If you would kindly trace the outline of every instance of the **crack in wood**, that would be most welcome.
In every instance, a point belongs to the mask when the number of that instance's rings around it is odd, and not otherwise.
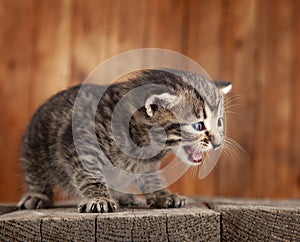
[[[133,209],[131,211],[133,215],[132,225],[131,228],[130,232],[131,240],[133,242],[134,240],[134,230],[135,224],[136,216]]]
[[[168,214],[165,215],[166,219],[166,230],[167,242],[170,242],[169,230],[168,225]]]
[[[42,228],[43,224],[43,219],[40,219],[40,232],[39,230],[40,234],[40,238],[42,242],[43,240],[43,234],[42,230],[43,232]]]
[[[98,237],[97,232],[98,220],[98,216],[95,216],[95,218],[94,223],[95,221],[94,230],[94,241],[97,242],[97,235]]]

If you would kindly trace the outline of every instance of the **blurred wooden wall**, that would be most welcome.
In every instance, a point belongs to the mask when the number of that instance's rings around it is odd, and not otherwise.
[[[20,173],[18,157],[20,137],[35,109],[51,95],[64,88],[83,81],[94,68],[108,58],[124,51],[146,47],[165,48],[179,52],[192,58],[205,68],[214,79],[223,80],[233,80],[234,90],[230,97],[236,99],[231,110],[238,115],[228,115],[228,134],[244,147],[248,153],[248,157],[229,156],[223,157],[211,174],[205,179],[200,181],[189,172],[171,187],[182,194],[195,194],[252,197],[275,197],[280,198],[299,197],[300,193],[300,18],[300,1],[294,0],[126,0],[0,0],[0,187],[0,202],[13,202],[18,200],[22,190],[22,174]]]

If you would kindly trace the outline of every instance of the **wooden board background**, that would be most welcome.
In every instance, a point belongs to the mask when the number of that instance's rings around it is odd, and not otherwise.
[[[300,1],[295,0],[125,0],[0,0],[0,177],[0,202],[16,202],[22,192],[22,176],[20,172],[18,157],[20,137],[35,109],[51,95],[64,88],[83,81],[94,68],[108,58],[125,51],[146,47],[165,48],[179,52],[192,58],[205,68],[215,80],[233,80],[234,90],[230,98],[237,98],[230,110],[238,114],[228,116],[228,134],[247,150],[248,156],[225,156],[210,175],[201,182],[189,172],[172,186],[172,190],[189,195],[196,194],[249,197],[275,197],[280,198],[299,197],[300,193],[300,9]]]

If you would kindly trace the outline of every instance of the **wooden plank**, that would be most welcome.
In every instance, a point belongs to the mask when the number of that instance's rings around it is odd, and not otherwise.
[[[97,217],[97,228],[96,226],[97,231],[96,236],[97,240],[102,241],[133,241],[132,235],[133,231],[134,221],[134,216],[132,213],[132,211],[128,211],[128,214],[125,213],[125,216],[118,213],[113,214],[113,216],[108,215],[100,216]],[[139,228],[143,230],[143,227]]]
[[[118,0],[110,1],[85,1],[79,0],[74,2],[73,21],[72,48],[74,51],[72,57],[72,84],[83,82],[91,71],[108,59],[122,52],[142,48],[144,37],[144,25],[146,20],[144,16],[147,1],[135,1],[137,0],[123,1]],[[103,84],[109,84],[112,80],[107,80],[104,75],[98,83]],[[99,13],[93,14],[96,8]],[[115,70],[108,70],[108,72]]]
[[[79,214],[76,209],[72,209],[64,210],[59,209],[54,212],[52,211],[50,215],[49,212],[46,216],[41,219],[41,225],[40,223],[42,241],[94,241],[95,239],[96,215],[86,214]]]
[[[169,49],[170,50],[182,52],[183,48],[183,43],[185,36],[185,16],[184,7],[186,3],[184,0],[165,0],[163,1],[155,0],[153,1],[147,1],[147,10],[144,16],[146,20],[144,31],[143,43],[144,47],[157,48]]]
[[[185,36],[183,37],[184,47],[184,51],[188,56],[194,60],[206,70],[210,76],[214,79],[225,78],[221,76],[220,69],[221,65],[220,64],[222,57],[220,53],[222,46],[221,47],[220,42],[222,27],[221,19],[222,17],[222,1],[219,0],[215,1],[208,1],[188,0],[186,6],[186,17],[185,21],[186,25]]]
[[[144,47],[158,47],[176,50],[188,55],[204,66],[215,79],[233,79],[235,93],[245,97],[239,102],[246,105],[238,108],[239,117],[230,117],[228,134],[236,137],[249,153],[250,160],[241,162],[223,158],[207,179],[200,181],[190,172],[172,186],[172,190],[185,194],[232,195],[259,197],[300,197],[299,139],[300,133],[299,94],[300,90],[299,43],[300,39],[299,0],[280,1],[264,0],[238,1],[234,0],[198,1],[191,0],[163,1],[131,0],[127,2],[119,0],[86,1],[80,0],[51,1],[25,0],[16,1],[0,0],[0,112],[2,116],[0,120],[0,201],[17,201],[20,196],[19,186],[23,185],[19,170],[18,153],[20,138],[33,111],[52,94],[68,86],[82,81],[93,68],[106,59],[122,51]]]
[[[203,1],[191,0],[189,1],[185,1],[185,10],[182,26],[182,34],[181,38],[182,46],[182,52],[195,61],[200,65],[215,79],[220,77],[220,47],[219,43],[221,23],[221,1]],[[218,175],[218,164],[217,166],[210,175],[203,180],[198,180],[199,169],[195,168],[191,168],[181,179],[172,186],[172,189],[186,195],[198,194],[200,193],[204,195],[211,195],[216,194],[216,183]]]
[[[12,241],[16,240],[23,241],[41,241],[41,232],[40,230],[41,220],[37,212],[32,212],[28,213],[28,211],[19,211],[4,215],[0,215],[0,241]]]
[[[93,240],[106,241],[193,241],[206,241],[211,240],[216,241],[220,239],[219,225],[220,221],[219,214],[200,205],[179,209],[119,209],[117,213],[103,214],[86,214],[78,213],[76,208],[62,208],[46,209],[31,211],[25,210],[12,212],[8,214],[0,215],[0,240],[14,239],[29,240],[27,239],[44,240],[64,240],[89,241]]]
[[[291,44],[292,8],[291,1],[260,1],[262,12],[260,13],[261,23],[261,48],[258,74],[260,79],[260,90],[258,106],[257,134],[256,151],[258,155],[254,168],[256,174],[255,185],[256,196],[269,197],[286,197],[289,189],[288,181],[289,173],[293,172],[288,168],[289,146],[290,141],[289,133],[290,125],[283,125],[291,122],[291,108],[290,97],[292,88],[295,83],[291,79]]]
[[[146,33],[144,25],[147,20],[144,15],[150,9],[146,9],[147,1],[143,0],[142,1],[132,0],[126,1],[118,1],[120,9],[118,20],[118,28],[117,26],[118,34],[118,52],[130,51],[136,49],[142,48],[143,46],[144,34]],[[129,8],[126,6],[132,6]]]
[[[251,187],[251,162],[255,162],[254,157],[256,114],[256,78],[256,69],[258,41],[257,28],[258,23],[257,18],[257,1],[244,1],[232,0],[226,2],[223,7],[224,15],[224,30],[222,32],[222,38],[224,55],[222,59],[223,67],[222,71],[225,78],[232,80],[233,86],[233,91],[228,95],[227,100],[228,104],[225,105],[227,113],[226,119],[228,140],[225,146],[225,152],[228,158],[221,163],[218,175],[218,195],[229,196],[249,196],[249,187]],[[230,140],[232,139],[247,150],[249,156],[240,148]]]
[[[121,208],[115,213],[101,214],[86,214],[78,213],[76,207],[70,206],[64,206],[51,209],[14,211],[0,215],[0,240],[29,240],[42,241],[47,240],[90,241],[94,240],[103,241],[221,241],[300,241],[300,200],[258,200],[215,198],[196,197],[189,200],[189,204],[186,208],[174,209],[153,209],[137,208],[133,209]],[[0,212],[9,207],[0,205]],[[202,205],[206,204],[209,208]]]
[[[57,0],[51,1],[35,1],[35,7],[34,22],[36,27],[33,44],[34,48],[32,59],[33,74],[30,89],[30,94],[31,113],[35,111],[37,107],[47,100],[50,96],[67,87],[69,82],[70,74],[69,70],[70,64],[70,34],[71,30],[70,26],[71,22],[71,0],[65,0],[63,1]]]
[[[224,241],[300,241],[300,211],[299,200],[281,201],[263,200],[219,199],[211,202],[210,203],[211,208],[221,213],[221,236]]]
[[[192,207],[180,209],[120,209],[117,213],[103,214],[82,214],[77,212],[76,208],[59,208],[44,210],[28,211],[16,211],[9,214],[0,215],[0,240],[15,239],[28,240],[32,239],[39,240],[64,240],[89,241],[93,240],[104,241],[193,241],[216,241],[220,240],[219,221],[219,214],[213,211],[203,207]]]
[[[293,59],[291,69],[291,77],[292,85],[290,98],[291,104],[291,121],[290,136],[291,140],[289,142],[290,146],[289,155],[289,165],[290,167],[289,176],[290,183],[289,181],[288,197],[300,197],[300,164],[299,160],[300,154],[300,138],[300,110],[299,106],[300,100],[300,47],[299,42],[300,44],[300,1],[295,0],[293,3],[293,17],[292,21],[293,35],[292,49],[293,55]]]
[[[70,33],[72,50],[71,59],[71,78],[70,85],[81,83],[85,80],[90,73],[92,71],[101,63],[105,61],[107,57],[106,50],[110,48],[110,45],[114,47],[114,42],[110,43],[111,39],[109,31],[109,23],[114,16],[109,16],[113,10],[113,6],[114,2],[107,3],[111,1],[87,1],[77,0],[73,1],[72,18],[72,33]],[[104,79],[102,83],[105,83]]]
[[[167,216],[168,221],[167,226],[169,238],[168,242],[169,241],[220,241],[220,218],[219,214],[213,211],[202,208],[192,208],[187,210],[183,209],[175,211],[169,211],[169,214]]]
[[[95,221],[96,215],[78,213],[76,209],[56,208],[58,209],[40,210],[32,211],[26,210],[18,211],[8,214],[0,216],[0,240],[15,239],[22,241],[27,241],[31,240],[38,241],[47,241],[51,240],[60,241],[64,240],[71,241],[92,241],[95,237]]]
[[[33,18],[34,6],[34,2],[30,0],[28,1],[23,0],[17,2],[6,0],[0,2],[0,98],[0,112],[1,116],[0,121],[0,162],[1,166],[0,173],[0,196],[1,202],[14,202],[20,197],[20,184],[22,184],[22,178],[18,175],[20,172],[20,167],[18,163],[19,157],[18,158],[20,140],[30,116],[29,114],[30,82],[32,75],[32,47],[34,23]]]

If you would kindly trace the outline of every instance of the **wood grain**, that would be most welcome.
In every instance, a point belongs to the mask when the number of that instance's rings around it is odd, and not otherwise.
[[[70,75],[70,71],[69,67],[70,61],[70,37],[71,33],[70,24],[71,24],[70,19],[71,1],[68,0],[64,1],[55,0],[53,1],[35,1],[34,23],[44,27],[36,27],[34,33],[33,47],[32,60],[32,64],[33,70],[30,85],[30,106],[32,113],[36,110],[38,106],[44,102],[52,95],[68,86]]]
[[[216,79],[220,78],[220,47],[219,43],[220,39],[220,24],[222,7],[221,5],[221,1],[205,1],[200,5],[195,1],[190,1],[186,8],[186,26],[185,32],[186,38],[184,38],[184,50],[187,55],[205,68],[212,78]],[[178,182],[179,190],[182,186],[186,187],[185,193],[189,195],[200,193],[207,195],[212,195],[217,193],[217,171],[208,176],[205,180],[199,181],[198,176],[199,170],[195,169],[186,173]],[[207,17],[209,13],[210,17]]]
[[[204,181],[199,181],[195,170],[190,171],[171,186],[172,190],[184,194],[197,194],[250,197],[269,197],[284,198],[300,196],[300,113],[298,105],[300,101],[300,47],[300,5],[298,0],[211,0],[166,0],[162,1],[132,0],[127,1],[117,0],[74,0],[54,1],[22,0],[18,1],[0,0],[0,165],[0,202],[15,202],[19,199],[23,185],[18,157],[21,137],[32,114],[41,103],[60,90],[83,81],[92,70],[107,59],[125,51],[147,47],[166,48],[185,54],[193,59],[205,68],[215,80],[233,80],[233,90],[228,99],[232,101],[230,111],[237,113],[227,115],[228,134],[248,152],[247,156],[228,155],[223,157],[211,174]],[[106,83],[110,81],[104,78],[101,82]]]
[[[118,212],[109,214],[81,214],[77,212],[76,208],[59,208],[46,210],[30,211],[17,211],[0,216],[0,240],[14,240],[12,239],[43,241],[47,240],[90,241],[184,241],[220,241],[220,225],[219,214],[200,205],[187,208],[179,209],[162,209],[158,210],[148,209],[120,209]]]
[[[112,5],[108,5],[106,1],[98,1],[94,2],[88,1],[77,0],[73,2],[71,18],[72,23],[71,40],[71,46],[72,50],[70,64],[71,62],[71,75],[70,84],[74,85],[75,84],[82,83],[93,69],[107,58],[105,50],[106,49],[110,39],[107,32],[109,26],[108,22],[111,18],[110,14]],[[95,14],[96,10],[98,14]]]
[[[291,37],[291,17],[293,13],[289,0],[284,2],[279,1],[275,4],[266,1],[261,4],[262,9],[269,9],[265,13],[261,13],[262,21],[261,37],[262,39],[261,66],[259,72],[261,78],[260,109],[259,113],[260,119],[258,128],[260,133],[257,144],[258,160],[257,164],[261,173],[257,181],[256,186],[258,190],[258,195],[264,194],[269,197],[275,197],[278,193],[283,197],[287,196],[290,184],[287,183],[289,174],[292,170],[288,167],[289,145],[289,129],[288,125],[282,125],[293,122],[290,117],[292,111],[290,106],[291,88],[291,75],[290,71],[291,65]],[[283,182],[277,183],[271,178],[275,178]]]
[[[214,210],[220,212],[221,216],[221,222],[222,240],[227,241],[298,241],[300,238],[300,212],[299,201],[282,201],[240,200],[232,200],[228,199],[226,200],[218,199],[211,202],[210,205]]]
[[[1,166],[0,173],[0,200],[17,200],[20,195],[20,185],[22,181],[20,174],[19,163],[19,145],[20,139],[30,117],[31,76],[33,69],[32,62],[33,40],[34,18],[33,20],[34,5],[34,1],[20,1],[17,5],[10,1],[0,1],[0,99],[0,111],[1,115],[0,122],[0,162]]]
[[[298,104],[299,100],[300,86],[300,78],[299,74],[300,66],[300,47],[298,43],[300,43],[300,13],[299,15],[300,7],[300,1],[293,1],[294,13],[292,19],[292,30],[293,34],[292,43],[292,50],[294,54],[292,58],[291,71],[291,111],[291,120],[292,120],[289,133],[290,135],[289,158],[289,162],[288,160],[290,170],[289,175],[289,185],[291,187],[288,191],[290,197],[299,197],[300,173],[300,164],[299,160],[300,154],[300,138],[300,110]]]
[[[0,241],[12,240],[59,241],[63,240],[74,241],[222,241],[300,241],[300,200],[258,200],[194,197],[189,199],[188,207],[177,209],[155,209],[137,208],[133,209],[123,208],[114,213],[102,214],[83,214],[77,212],[76,207],[66,206],[57,207],[52,209],[13,211],[11,206],[0,205],[0,211],[7,211],[0,216]]]
[[[227,2],[223,7],[223,28],[221,37],[223,45],[228,47],[221,49],[224,53],[221,58],[223,59],[220,76],[223,76],[232,80],[233,86],[233,92],[227,97],[225,106],[228,113],[226,117],[227,125],[227,135],[234,140],[239,140],[239,144],[247,150],[249,156],[240,150],[231,153],[229,159],[221,161],[218,171],[218,191],[220,196],[250,196],[251,176],[251,163],[254,159],[255,131],[255,121],[257,100],[256,83],[258,41],[257,24],[258,26],[257,12],[258,6],[256,1],[238,1],[232,0]],[[239,177],[238,181],[234,178]],[[228,146],[234,146],[234,143]],[[239,194],[235,193],[239,190]]]

